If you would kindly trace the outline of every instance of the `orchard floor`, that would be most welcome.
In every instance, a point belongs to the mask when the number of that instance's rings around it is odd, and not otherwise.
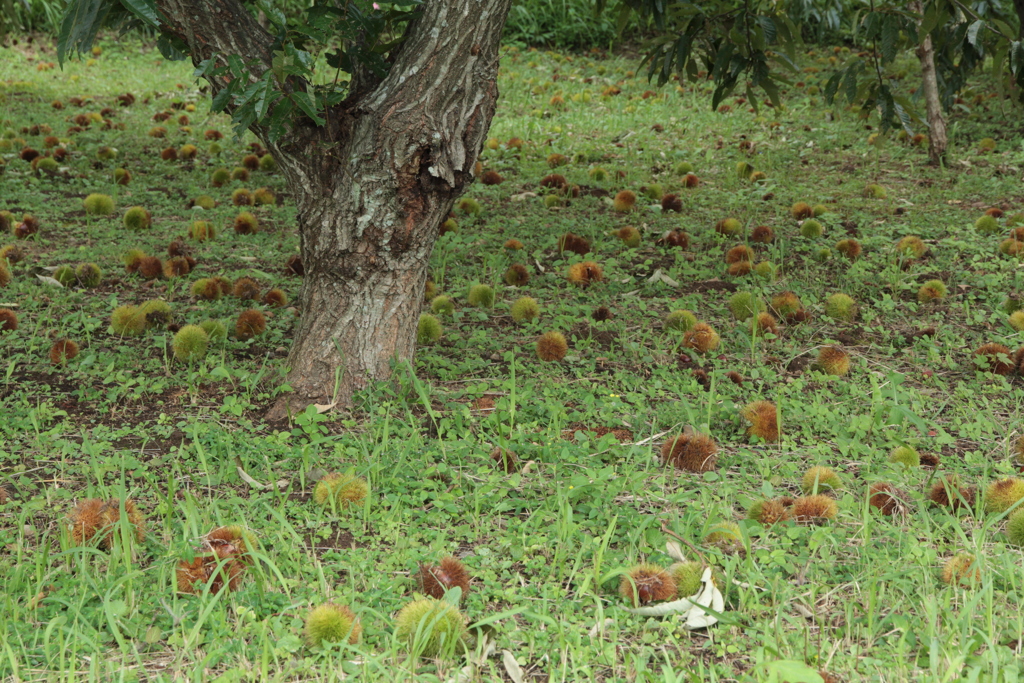
[[[1024,203],[1019,110],[980,81],[952,117],[950,166],[929,168],[925,149],[846,109],[829,109],[817,93],[848,52],[809,54],[781,112],[728,97],[726,111],[710,111],[710,85],[653,87],[623,58],[508,49],[503,53],[500,104],[483,162],[502,182],[472,187],[479,214],[456,210],[457,229],[440,236],[432,258],[432,281],[454,304],[440,339],[347,410],[300,414],[287,425],[267,425],[260,416],[277,396],[297,311],[261,301],[271,287],[296,301],[302,281],[284,268],[299,248],[292,205],[281,175],[267,169],[213,188],[212,171],[240,167],[253,139],[232,140],[230,121],[211,111],[188,66],[131,41],[101,43],[101,55],[59,68],[49,43],[23,41],[0,50],[0,210],[37,217],[39,231],[27,239],[2,238],[23,252],[0,299],[18,315],[18,328],[0,335],[0,537],[0,680],[299,680],[804,681],[883,681],[1018,680],[1024,631],[1024,558],[988,485],[1014,474],[1024,395],[1018,374],[996,375],[974,349],[996,342],[1013,354],[1024,342],[1009,322],[1007,302],[1022,297],[1021,262],[999,251]],[[687,557],[715,565],[726,608],[711,629],[687,631],[683,616],[647,617],[629,613],[619,591],[622,573],[639,563],[672,564],[666,544],[677,539]],[[395,614],[416,594],[419,565],[458,556],[473,578],[460,604],[473,635],[454,657],[416,657],[394,631]],[[176,592],[176,567],[202,553],[205,535],[222,524],[246,527],[252,556],[235,591]],[[749,521],[746,510],[762,499],[802,495],[801,478],[812,465],[835,469],[837,515],[820,523]],[[120,522],[108,549],[74,542],[68,519],[79,499],[132,497],[147,519],[141,543]],[[303,626],[311,607],[330,601],[351,606],[364,629],[358,645],[307,646]],[[659,448],[686,426],[715,438],[718,468],[698,474],[662,465]],[[358,504],[336,510],[313,502],[314,483],[330,472],[353,473],[369,482],[370,494]],[[125,271],[129,248],[166,260],[174,239],[195,264],[188,275],[149,279]],[[197,361],[174,359],[175,329],[220,320],[230,332]],[[156,299],[171,307],[138,335],[117,334],[110,325],[114,309]],[[685,308],[720,334],[720,346],[702,355],[664,320]],[[193,282],[216,276],[256,280],[257,300],[195,298]],[[783,435],[772,443],[750,435],[741,409],[758,399],[774,403]],[[954,476],[978,491],[973,505],[954,511],[929,502],[932,486]],[[98,286],[54,285],[55,267],[95,262],[102,271]],[[550,330],[565,334],[569,350],[561,361],[540,362],[534,341]],[[753,333],[734,295],[745,292],[779,322]],[[69,153],[49,171],[21,159],[24,146],[46,153],[47,134]],[[848,375],[829,375],[815,362],[824,347],[840,347],[851,359]],[[267,332],[246,341],[233,334],[241,311],[262,310]],[[871,505],[870,487],[881,482],[903,492],[894,516]],[[801,299],[806,320],[787,324],[771,299],[788,290]],[[961,585],[942,581],[942,566],[960,552],[975,558]],[[596,261],[604,277],[584,288],[566,280],[572,264]],[[748,243],[757,272],[729,275],[726,254]],[[235,207],[233,192],[265,187],[277,196],[272,204]],[[821,237],[790,213],[796,201],[820,206]],[[836,320],[825,302],[839,292],[857,302],[854,320]],[[114,215],[86,215],[82,200],[93,192],[114,198]],[[510,307],[524,295],[537,299],[539,318],[517,324]],[[152,228],[129,231],[121,217],[133,205],[151,212]],[[63,337],[79,344],[78,357],[54,366],[48,352]],[[588,256],[558,251],[559,237],[569,231],[590,241]],[[466,293],[476,283],[495,288],[493,308],[472,307]],[[191,221],[210,220],[219,235],[203,243],[187,238]],[[573,198],[539,185],[553,171],[580,189]],[[514,450],[519,464],[508,474],[489,457],[496,447]],[[237,234],[231,226],[244,209],[260,222],[256,234]],[[889,462],[900,445],[921,453],[921,467]],[[614,211],[612,198],[623,189],[640,196],[631,212]],[[510,287],[503,278],[512,264],[526,266],[529,282]],[[915,258],[894,245],[918,235],[928,252]],[[992,206],[1004,212],[987,234],[974,224]],[[161,160],[161,152],[196,145],[195,159]],[[687,249],[658,242],[671,229],[688,233]],[[918,290],[940,279],[942,298],[921,302]],[[722,235],[714,227],[728,216],[739,220],[739,234]],[[640,244],[630,248],[613,230],[637,227]],[[681,211],[662,211],[659,194],[677,194]],[[761,224],[774,229],[769,243],[751,241]],[[219,202],[212,210],[190,206],[202,194]],[[113,182],[117,167],[132,174],[128,185]],[[205,131],[223,133],[215,154]],[[685,188],[685,161],[699,184]],[[716,529],[734,542],[707,542]],[[738,162],[765,176],[752,182]]]

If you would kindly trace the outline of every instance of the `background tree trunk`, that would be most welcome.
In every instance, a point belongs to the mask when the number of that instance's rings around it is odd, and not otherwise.
[[[930,163],[937,166],[941,164],[945,157],[948,144],[947,132],[938,88],[937,75],[934,59],[934,50],[931,35],[925,35],[917,50],[917,54],[921,66],[922,78],[922,92],[925,101],[927,122],[929,126],[929,155]],[[912,11],[919,13],[923,10],[920,1],[911,4]]]
[[[383,81],[365,73],[353,74],[354,92],[334,110],[327,112],[327,124],[319,127],[299,119],[288,134],[273,142],[257,126],[253,129],[276,158],[296,199],[305,279],[300,297],[301,315],[289,356],[287,382],[294,390],[268,410],[267,419],[282,419],[311,403],[350,402],[353,393],[371,381],[389,377],[394,359],[412,358],[430,255],[440,224],[472,179],[472,173],[494,113],[497,97],[498,46],[511,0],[426,0],[421,15],[410,26]],[[238,54],[269,68],[271,38],[236,0],[157,0],[173,31],[188,42],[194,64],[215,54]]]

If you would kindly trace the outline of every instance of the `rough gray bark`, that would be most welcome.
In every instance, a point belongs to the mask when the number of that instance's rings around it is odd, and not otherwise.
[[[948,140],[938,87],[937,76],[934,59],[934,49],[930,35],[925,35],[916,52],[921,66],[922,78],[922,92],[925,101],[927,122],[929,127],[929,155],[930,163],[937,166],[941,164],[945,157],[948,144]],[[922,7],[920,2],[915,2],[911,4],[911,11],[921,13]]]
[[[328,115],[324,127],[302,119],[282,138],[271,142],[257,126],[253,129],[276,158],[296,199],[305,277],[300,299],[301,315],[288,361],[287,382],[294,391],[269,410],[267,419],[280,419],[312,403],[349,402],[354,392],[372,380],[389,377],[394,359],[411,359],[430,254],[441,223],[469,182],[496,107],[499,38],[512,0],[426,0],[421,16],[411,25],[384,80],[359,72],[353,94]],[[186,40],[195,64],[215,54],[240,54],[268,69],[271,38],[236,0],[156,0],[170,22],[169,29]]]

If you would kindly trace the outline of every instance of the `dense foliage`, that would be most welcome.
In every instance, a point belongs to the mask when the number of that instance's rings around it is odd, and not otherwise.
[[[933,36],[944,108],[948,110],[967,79],[988,60],[993,73],[1006,73],[1004,87],[1024,93],[1024,46],[1019,39],[1021,21],[1008,0],[970,4],[957,0],[935,0],[915,5],[889,2],[824,0],[675,2],[651,0],[521,0],[513,6],[506,28],[505,39],[517,44],[578,48],[608,48],[622,42],[643,43],[648,76],[662,84],[675,72],[692,80],[708,77],[717,85],[711,99],[712,109],[737,88],[758,107],[762,91],[774,107],[779,105],[779,85],[794,80],[793,55],[807,41],[842,39],[861,48],[862,56],[834,75],[824,90],[827,104],[837,98],[868,111],[878,110],[882,127],[921,128],[921,105],[914,86],[902,87],[883,72],[899,54],[916,48],[925,33]],[[374,9],[364,0],[345,3],[340,10],[333,2],[263,1],[250,4],[280,41],[282,56],[275,75],[261,74],[259,83],[221,94],[220,109],[234,101],[238,129],[261,120],[276,130],[297,110],[319,121],[324,110],[344,99],[344,87],[355,59],[376,72],[387,68],[386,56],[416,3],[384,4],[384,9]],[[86,49],[101,26],[157,27],[158,16],[147,0],[72,0],[61,31],[67,50]],[[4,26],[57,32],[60,4],[54,0],[33,0],[24,4],[3,0],[0,5]],[[306,96],[280,85],[291,76],[335,86]],[[237,79],[248,67],[237,62],[206,65],[203,74],[230,73]],[[165,39],[162,44],[167,54],[177,54],[182,46]]]
[[[583,50],[594,48],[608,49],[623,42],[638,42],[643,38],[637,20],[632,17],[621,26],[612,12],[598,12],[594,0],[519,0],[513,4],[506,24],[504,38],[507,42],[530,46],[543,46]]]
[[[916,48],[926,35],[931,35],[939,53],[938,67],[947,108],[965,80],[991,56],[994,74],[1005,74],[1020,98],[1024,96],[1024,43],[1017,39],[1017,17],[1000,3],[984,3],[971,7],[958,0],[936,0],[915,5],[874,2],[851,2],[838,6],[817,7],[802,0],[793,2],[721,0],[698,3],[681,2],[667,3],[660,0],[621,0],[619,8],[631,10],[653,23],[660,33],[648,45],[645,60],[649,77],[664,84],[674,72],[694,81],[710,77],[716,84],[711,107],[738,88],[757,106],[757,90],[766,94],[774,107],[780,105],[779,84],[790,82],[797,72],[793,58],[803,42],[804,29],[796,22],[807,19],[813,28],[844,29],[852,43],[863,48],[857,59],[848,62],[826,85],[825,99],[830,105],[838,95],[848,104],[855,104],[867,111],[878,110],[883,128],[902,127],[909,131],[918,109],[911,101],[911,91],[898,88],[883,72],[902,53]]]

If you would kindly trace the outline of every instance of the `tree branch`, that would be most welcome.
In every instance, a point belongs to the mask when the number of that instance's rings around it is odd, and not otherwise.
[[[970,7],[960,0],[952,0],[950,1],[968,16],[976,21],[983,21],[983,18]],[[997,25],[993,22],[985,22],[985,27],[991,30],[995,33],[1011,43],[1015,41],[1015,38],[1001,31]],[[1024,24],[1022,24],[1022,30],[1024,30]]]
[[[488,2],[470,2],[446,0],[431,0],[423,4],[423,13],[410,25],[405,42],[400,46],[389,74],[360,105],[367,111],[376,112],[382,119],[385,134],[389,119],[408,120],[408,113],[419,111],[425,125],[422,130],[451,131],[446,140],[437,136],[428,142],[430,148],[428,174],[453,188],[461,186],[456,177],[469,174],[479,152],[493,113],[496,97],[497,51],[502,31],[512,0],[492,0]],[[418,153],[413,150],[391,150],[397,158],[407,158]],[[385,135],[378,142],[389,146],[402,135]],[[442,29],[448,26],[465,27],[466,35]]]
[[[161,30],[184,41],[189,47],[189,55],[196,66],[215,55],[236,55],[252,68],[253,76],[258,77],[272,66],[272,47],[274,39],[245,8],[238,0],[154,0],[165,20],[161,25]],[[216,92],[226,83],[217,79],[208,79]]]

